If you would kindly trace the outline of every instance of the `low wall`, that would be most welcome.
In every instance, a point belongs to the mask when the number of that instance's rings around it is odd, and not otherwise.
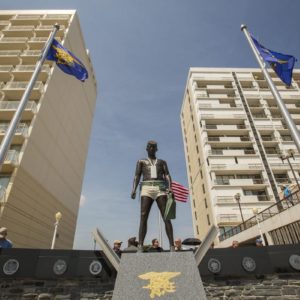
[[[0,254],[0,299],[12,299],[16,300],[23,299],[33,300],[40,299],[70,299],[75,300],[80,299],[84,300],[95,299],[111,299],[116,276],[116,272],[101,251],[79,251],[19,249],[1,249]],[[283,299],[300,299],[300,245],[291,245],[289,246],[272,246],[260,248],[251,247],[243,248],[210,249],[201,263],[199,269],[208,300],[241,299],[247,300],[254,299],[276,300]]]

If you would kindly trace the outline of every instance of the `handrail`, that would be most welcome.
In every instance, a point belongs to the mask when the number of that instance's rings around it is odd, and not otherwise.
[[[257,220],[256,218],[260,219],[260,222],[268,219],[274,216],[291,207],[300,203],[300,191],[298,190],[290,195],[286,197],[285,197],[280,201],[274,204],[260,212],[259,212],[256,217],[255,215],[244,222],[234,227],[220,235],[219,238],[220,241],[223,241],[235,235],[256,225],[257,225]]]

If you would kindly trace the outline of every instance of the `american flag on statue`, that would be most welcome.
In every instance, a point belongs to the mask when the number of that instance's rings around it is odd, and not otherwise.
[[[185,187],[179,183],[172,181],[172,189],[174,196],[175,200],[183,202],[187,202],[189,194],[189,190]]]

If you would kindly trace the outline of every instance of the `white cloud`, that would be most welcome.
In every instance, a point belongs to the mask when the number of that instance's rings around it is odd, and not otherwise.
[[[80,205],[81,207],[85,205],[86,201],[87,201],[85,196],[83,195],[81,195],[80,200]]]

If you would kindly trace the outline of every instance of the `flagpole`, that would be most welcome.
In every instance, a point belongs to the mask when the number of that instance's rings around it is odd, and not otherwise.
[[[158,210],[158,217],[159,233],[159,239],[160,247],[164,248],[163,247],[162,234],[162,226],[160,210]]]
[[[46,43],[43,51],[36,65],[36,67],[21,99],[18,107],[10,123],[6,133],[0,146],[0,169],[5,160],[6,154],[9,148],[14,135],[16,129],[21,118],[23,112],[28,102],[30,94],[32,90],[43,65],[52,42],[56,34],[60,27],[58,24],[55,24],[53,29]]]
[[[267,70],[265,63],[263,62],[255,45],[247,29],[246,25],[242,24],[241,26],[241,30],[245,35],[248,42],[256,58],[258,63],[261,68],[265,78],[274,97],[276,101],[282,115],[290,132],[293,139],[295,143],[299,153],[300,153],[300,134],[283,101],[277,89],[272,80],[270,75]]]

